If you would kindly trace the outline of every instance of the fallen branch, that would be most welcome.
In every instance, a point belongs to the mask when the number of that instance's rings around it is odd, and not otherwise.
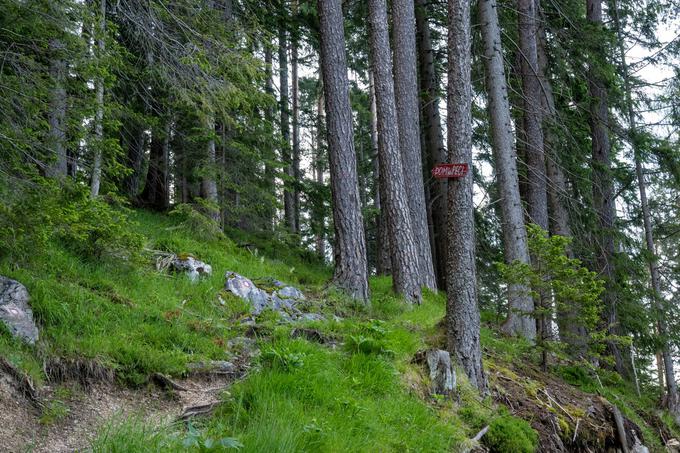
[[[211,414],[220,403],[218,400],[213,402],[207,403],[186,407],[180,416],[178,416],[176,421],[187,421],[192,418],[198,416],[206,416]]]
[[[39,399],[38,393],[30,377],[16,367],[5,359],[0,357],[0,368],[6,373],[11,376],[16,384],[19,391],[34,404],[39,407],[42,407],[42,403]]]
[[[171,389],[179,391],[187,391],[188,389],[180,384],[174,381],[167,376],[163,374],[159,373],[154,373],[151,377],[152,380],[160,386],[167,389]]]
[[[472,441],[477,442],[479,442],[484,435],[486,434],[489,429],[489,425],[487,425],[475,435],[472,439]]]
[[[578,420],[577,418],[574,434],[572,441],[572,443],[575,443],[576,441],[578,431],[580,422],[580,417]]]
[[[627,439],[624,426],[624,421],[622,415],[620,411],[616,405],[612,405],[612,409],[615,422],[617,430],[623,453],[629,453],[629,447],[628,449]]]

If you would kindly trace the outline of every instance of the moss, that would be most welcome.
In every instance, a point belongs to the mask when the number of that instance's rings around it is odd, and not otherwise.
[[[536,451],[538,444],[538,434],[526,421],[510,416],[503,416],[494,420],[491,424],[487,433],[483,438],[483,442],[489,449],[491,453],[532,453]]]

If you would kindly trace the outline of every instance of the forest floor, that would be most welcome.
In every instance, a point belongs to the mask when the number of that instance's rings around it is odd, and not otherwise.
[[[185,276],[156,271],[150,255],[139,261],[121,263],[120,259],[83,260],[62,244],[54,244],[48,255],[21,269],[0,263],[0,274],[17,279],[28,287],[42,336],[36,347],[24,346],[5,333],[0,334],[0,408],[0,441],[3,451],[65,452],[70,451],[219,451],[235,449],[246,451],[484,451],[509,452],[614,451],[620,444],[613,417],[614,405],[622,412],[630,447],[638,439],[652,451],[668,451],[665,445],[680,433],[669,417],[658,410],[653,388],[643,385],[641,396],[614,374],[593,370],[554,356],[546,373],[537,366],[539,353],[532,345],[501,336],[489,321],[482,330],[484,360],[490,385],[490,396],[480,399],[459,374],[455,398],[430,397],[428,371],[413,357],[430,347],[443,347],[444,296],[426,292],[423,305],[410,308],[391,293],[389,278],[371,278],[372,306],[359,306],[325,287],[331,271],[308,254],[277,242],[233,232],[230,239],[196,238],[194,229],[166,216],[136,212],[137,230],[147,238],[147,249],[191,254],[212,265],[214,274],[193,285]],[[325,320],[289,323],[265,311],[254,324],[247,322],[248,306],[223,290],[225,271],[234,271],[251,278],[275,278],[303,289],[311,310],[324,314]],[[226,374],[191,374],[190,363],[225,360],[238,366]],[[234,345],[233,339],[247,337],[255,346],[255,352]],[[479,442],[473,437],[488,426],[488,431]],[[189,407],[197,417],[183,417]]]

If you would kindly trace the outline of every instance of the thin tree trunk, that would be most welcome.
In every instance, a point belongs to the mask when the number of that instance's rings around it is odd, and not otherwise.
[[[379,136],[380,177],[384,180],[385,205],[390,242],[393,283],[396,292],[412,302],[420,303],[422,297],[420,284],[418,252],[414,238],[402,163],[399,147],[399,133],[396,110],[391,55],[389,43],[386,0],[369,0],[370,48],[371,67],[374,75]]]
[[[607,330],[610,335],[619,335],[620,331],[618,320],[614,262],[615,248],[614,238],[615,202],[611,171],[611,148],[608,133],[609,115],[608,111],[607,92],[601,75],[595,64],[591,64],[588,69],[588,83],[591,100],[590,113],[590,125],[592,141],[593,195],[593,207],[598,217],[599,227],[597,234],[597,264],[599,272],[606,282],[606,287],[603,298],[604,302],[603,321]],[[630,361],[625,359],[621,346],[616,341],[608,341],[608,347],[615,360],[616,372],[627,378],[631,378]],[[587,20],[596,26],[602,27],[602,0],[586,0]],[[599,44],[595,50],[605,59],[604,50]]]
[[[323,151],[324,137],[324,130],[323,126],[324,116],[324,92],[322,79],[319,80],[319,90],[317,102],[317,146],[315,160],[315,179],[320,188],[324,183],[324,164],[323,160],[324,155]],[[317,209],[316,229],[317,227],[315,242],[317,255],[325,259],[325,219],[323,213],[323,202],[320,198],[316,201],[319,205]]]
[[[49,69],[52,86],[50,96],[50,104],[48,114],[49,134],[48,132],[49,147],[52,151],[54,157],[46,167],[46,176],[54,178],[66,178],[68,169],[66,143],[66,124],[67,94],[64,87],[67,70],[67,65],[62,55],[65,48],[64,43],[55,38],[49,41],[50,60]]]
[[[280,102],[280,124],[282,140],[281,155],[285,173],[284,184],[284,219],[286,226],[291,233],[295,233],[295,211],[294,194],[291,182],[293,176],[291,151],[289,93],[288,62],[288,42],[286,0],[282,0],[280,13],[281,17],[279,25],[279,47],[278,51],[279,61],[279,80]]]
[[[418,257],[419,280],[422,285],[434,290],[437,287],[430,245],[423,177],[420,138],[419,109],[417,71],[415,14],[413,0],[392,0],[393,41],[394,47],[394,76],[395,98],[397,113],[397,124],[399,132],[399,145],[404,173],[404,181],[407,194],[414,240]]]
[[[335,236],[334,245],[335,265],[334,284],[356,299],[369,302],[368,276],[365,237],[360,203],[353,134],[345,49],[343,18],[340,0],[319,0],[318,5],[320,24],[322,74],[324,82],[327,132],[329,155]]]
[[[204,199],[217,206],[216,210],[209,215],[216,221],[220,221],[220,215],[219,200],[216,179],[215,175],[217,166],[215,140],[215,118],[214,113],[210,112],[205,114],[205,122],[204,127],[208,137],[205,150],[205,162],[204,175],[201,182],[201,195]]]
[[[146,147],[146,134],[143,127],[134,119],[130,119],[129,123],[123,127],[124,138],[123,140],[127,145],[127,163],[128,167],[131,171],[124,181],[124,188],[126,193],[132,200],[136,200],[139,194],[145,155]]]
[[[535,4],[537,19],[537,55],[538,73],[540,81],[544,142],[548,196],[549,220],[549,231],[551,235],[563,236],[568,238],[572,237],[568,211],[566,207],[567,186],[566,179],[557,152],[557,140],[552,132],[552,128],[557,124],[557,116],[552,86],[547,75],[549,66],[546,52],[547,40],[545,30],[542,25],[543,21],[541,15],[540,0],[535,0]],[[558,328],[561,341],[569,345],[569,352],[573,357],[582,358],[586,353],[587,332],[579,318],[580,314],[577,308],[567,302],[561,302],[556,306]],[[566,253],[569,258],[574,258],[572,248],[568,245]]]
[[[480,0],[479,9],[483,40],[486,71],[486,79],[488,94],[488,108],[491,122],[492,144],[503,215],[502,223],[506,263],[512,263],[516,261],[526,264],[530,264],[527,235],[524,223],[522,203],[521,203],[512,128],[502,52],[496,0]],[[508,287],[509,315],[503,327],[506,332],[533,340],[536,336],[536,326],[533,317],[534,304],[527,287],[520,284],[513,284]]]
[[[172,126],[172,118],[168,117],[165,121],[163,128],[157,128],[152,131],[150,150],[149,162],[144,189],[140,197],[141,202],[150,208],[162,211],[168,209],[169,205],[169,156],[170,138]]]
[[[661,354],[663,361],[667,395],[666,400],[666,406],[673,415],[680,421],[680,401],[675,377],[673,360],[667,336],[668,332],[666,316],[668,309],[663,298],[656,250],[650,210],[647,194],[647,188],[645,178],[645,172],[640,151],[637,146],[636,139],[638,132],[632,97],[632,90],[626,56],[617,2],[614,0],[614,21],[617,29],[621,68],[623,75],[627,113],[629,139],[634,152],[635,165],[642,212],[646,246],[649,253],[649,267],[651,282],[653,307],[657,317],[657,329],[662,341]]]
[[[416,0],[416,22],[417,28],[420,75],[421,108],[423,121],[425,154],[429,168],[439,163],[446,162],[447,158],[441,124],[439,105],[438,80],[436,75],[434,54],[430,34],[430,27],[428,21],[428,5],[427,0]],[[448,181],[444,179],[432,179],[429,188],[431,196],[431,209],[434,250],[435,271],[438,287],[446,289],[447,233],[447,201]]]
[[[295,25],[291,35],[291,60],[292,104],[292,165],[293,187],[293,199],[294,231],[300,235],[300,188],[301,180],[300,157],[299,93],[298,60],[298,37],[299,31],[297,25]],[[292,0],[292,14],[295,19],[298,9],[298,0]]]
[[[519,44],[521,54],[520,63],[523,97],[523,130],[526,141],[527,183],[527,198],[528,212],[530,221],[544,230],[548,231],[548,213],[546,168],[542,124],[541,103],[542,95],[541,82],[539,78],[537,50],[537,16],[534,0],[517,0]],[[549,294],[544,291],[539,291],[534,303],[541,308],[541,313],[537,318],[537,327],[539,340],[543,343],[548,339],[549,322],[544,313],[549,309],[551,302]],[[547,367],[547,350],[543,347],[542,352],[543,356],[542,363],[543,367]],[[535,257],[531,259],[537,264]]]
[[[93,164],[91,182],[91,197],[96,198],[99,194],[101,181],[102,165],[103,129],[104,105],[104,80],[103,76],[99,76],[95,83],[96,95],[95,104],[96,102],[95,125],[95,142]],[[103,60],[105,49],[106,17],[106,0],[100,0],[99,35],[96,40],[98,53],[98,60],[101,64]],[[99,68],[100,72],[104,69]]]
[[[482,364],[482,356],[480,338],[480,315],[477,303],[473,190],[473,172],[469,171],[467,175],[450,181],[448,187],[448,236],[447,315],[448,346],[466,372],[471,384],[484,394],[487,386]],[[466,163],[472,170],[472,111],[470,2],[466,0],[449,0],[448,5],[448,115],[447,119],[449,162]]]
[[[274,98],[273,77],[272,65],[273,63],[273,57],[270,42],[266,42],[264,47],[265,53],[265,92]],[[275,172],[272,163],[275,156],[275,148],[272,147],[270,152],[265,161],[265,185],[268,193],[274,200],[276,183],[275,180]],[[268,124],[274,126],[274,108],[267,105],[265,112],[265,119]],[[268,230],[272,230],[274,225],[275,213],[273,208],[268,209],[266,222]]]
[[[372,70],[369,69],[369,79],[371,122],[371,140],[373,156],[375,188],[374,201],[374,205],[377,211],[376,222],[377,233],[376,256],[376,275],[388,275],[391,271],[391,262],[390,241],[386,218],[387,214],[385,198],[384,179],[380,177],[379,149],[377,108],[375,90],[375,83]]]

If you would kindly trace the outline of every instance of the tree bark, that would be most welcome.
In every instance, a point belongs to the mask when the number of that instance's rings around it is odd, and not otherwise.
[[[391,260],[394,290],[411,302],[420,303],[422,297],[420,284],[418,252],[414,238],[402,163],[399,147],[399,132],[397,118],[391,56],[388,31],[386,0],[369,0],[370,50],[371,67],[374,75],[378,123],[380,176],[384,182],[386,218],[390,238]]]
[[[487,386],[482,364],[482,356],[480,338],[480,315],[477,302],[473,190],[472,153],[472,112],[471,51],[470,2],[466,0],[448,0],[448,114],[447,119],[449,163],[467,163],[470,170],[466,176],[448,181],[448,234],[447,319],[448,346],[466,372],[471,384],[484,394]]]
[[[152,131],[151,137],[149,162],[144,189],[140,197],[142,204],[150,208],[161,211],[168,209],[169,205],[169,159],[170,137],[172,126],[172,121],[169,117],[165,122],[163,129],[157,128]]]
[[[371,140],[373,156],[373,168],[375,184],[374,205],[377,211],[376,224],[377,231],[376,236],[376,275],[389,275],[391,271],[391,263],[390,240],[387,224],[387,216],[385,196],[384,179],[380,177],[379,149],[377,107],[375,91],[375,83],[372,70],[369,69],[369,79],[371,123]]]
[[[609,116],[608,109],[607,92],[598,68],[593,63],[588,66],[588,83],[591,100],[590,111],[590,124],[592,143],[592,175],[593,207],[598,217],[599,228],[596,234],[598,255],[597,264],[600,275],[605,279],[606,287],[603,297],[605,307],[603,311],[603,322],[609,335],[620,335],[620,329],[618,320],[614,262],[615,248],[614,238],[615,202],[611,171],[611,148],[608,133]],[[616,371],[626,378],[631,378],[630,360],[626,360],[624,352],[619,344],[614,341],[608,341],[608,349],[614,358]],[[602,0],[586,0],[587,20],[596,27],[602,27]],[[597,44],[594,50],[606,62],[606,56],[602,44]]]
[[[204,174],[201,183],[201,195],[204,199],[217,206],[216,210],[209,215],[216,221],[220,221],[220,215],[219,200],[216,179],[215,175],[217,166],[215,140],[215,118],[214,113],[210,112],[205,114],[205,122],[204,126],[205,130],[208,135],[208,139],[205,146],[205,165],[203,169]]]
[[[315,160],[315,178],[320,188],[324,183],[324,130],[323,126],[324,118],[324,93],[322,77],[319,82],[319,91],[317,101],[317,146]],[[320,198],[315,202],[318,203],[317,210],[315,247],[317,253],[320,257],[325,258],[325,220],[323,212],[323,202]]]
[[[66,143],[66,124],[67,94],[64,87],[67,70],[67,65],[62,54],[65,48],[63,42],[56,38],[50,40],[48,45],[50,54],[49,71],[52,85],[51,89],[48,116],[49,131],[48,136],[49,146],[53,154],[51,161],[46,166],[45,174],[49,177],[56,178],[66,178],[68,169]]]
[[[280,118],[280,124],[282,140],[281,153],[282,162],[284,165],[284,219],[286,227],[291,233],[295,233],[295,211],[294,194],[291,182],[293,176],[292,169],[290,122],[288,64],[288,42],[286,0],[282,0],[280,12],[281,16],[279,26],[279,47],[278,51],[279,63]]]
[[[125,191],[130,199],[136,200],[140,192],[140,183],[143,176],[142,173],[146,148],[146,133],[142,125],[138,123],[135,119],[130,118],[129,123],[122,128],[123,137],[123,141],[127,146],[127,165],[131,172],[125,179],[123,183]]]
[[[430,34],[430,27],[428,21],[428,0],[416,0],[416,15],[420,76],[421,107],[424,132],[424,154],[427,158],[428,168],[447,161],[446,148],[444,144],[439,107],[438,79],[436,74],[434,54]],[[430,178],[429,190],[431,195],[431,209],[434,250],[433,254],[438,287],[446,289],[447,233],[447,201],[448,181],[444,179],[438,179]]]
[[[422,285],[434,290],[437,288],[429,237],[423,178],[421,150],[417,72],[415,16],[413,0],[392,0],[392,9],[394,60],[394,81],[399,145],[404,174],[405,189],[407,194],[414,240],[418,257],[419,280]]]
[[[625,45],[623,38],[617,1],[613,0],[615,25],[617,30],[621,69],[624,83],[626,107],[627,107],[628,132],[630,143],[633,148],[636,172],[642,212],[646,246],[649,253],[648,262],[650,274],[652,294],[652,305],[656,313],[658,333],[663,342],[661,353],[667,393],[665,402],[667,408],[680,423],[680,401],[675,377],[673,360],[667,336],[668,330],[666,316],[667,308],[661,290],[661,283],[658,265],[658,258],[655,245],[650,208],[647,196],[647,188],[645,178],[645,170],[643,165],[641,153],[636,143],[636,137],[638,132],[633,102],[629,71],[626,58]]]
[[[530,221],[544,230],[548,231],[548,211],[546,169],[541,108],[542,91],[539,77],[537,57],[537,16],[534,0],[517,0],[519,45],[520,51],[520,67],[523,96],[523,131],[526,142],[527,180],[527,190],[526,197],[529,217]],[[551,304],[550,296],[544,291],[538,291],[534,304],[541,308],[541,314],[536,318],[538,337],[543,343],[549,338],[549,320],[544,313],[550,308]],[[547,350],[543,347],[543,367],[547,367]],[[531,258],[536,266],[535,258]]]
[[[293,228],[296,233],[300,235],[300,188],[301,180],[300,157],[299,92],[298,61],[298,38],[299,30],[295,24],[291,34],[291,55],[292,109],[292,146],[293,208],[294,223]],[[298,0],[292,0],[292,14],[295,22],[298,9]]]
[[[96,105],[95,122],[95,142],[92,173],[91,180],[91,197],[96,198],[99,194],[101,181],[102,165],[103,129],[104,105],[104,78],[100,74],[95,83],[95,101]],[[103,60],[105,49],[106,17],[106,0],[100,0],[99,35],[96,40],[97,44],[98,57],[100,64]],[[102,72],[102,67],[98,69]]]
[[[557,115],[552,87],[548,74],[549,67],[546,50],[547,42],[545,30],[542,25],[544,21],[541,15],[540,0],[536,0],[535,4],[537,19],[537,55],[538,71],[541,87],[541,99],[547,181],[548,182],[549,233],[555,235],[572,238],[572,234],[569,219],[569,214],[566,206],[567,186],[566,180],[557,151],[558,142],[551,129],[557,124]],[[587,332],[579,318],[580,314],[578,310],[570,304],[557,304],[557,314],[556,318],[559,330],[560,340],[569,346],[569,353],[574,357],[583,358],[586,353]],[[568,245],[566,253],[569,258],[574,258],[572,248]]]
[[[264,47],[265,55],[265,92],[274,98],[273,77],[273,57],[270,42],[266,42]],[[276,183],[275,178],[275,172],[271,161],[275,158],[275,149],[273,146],[265,161],[265,183],[268,194],[274,199]],[[274,126],[274,107],[268,105],[265,110],[265,119],[268,124]],[[275,209],[268,209],[266,222],[269,230],[272,230],[275,222]]]
[[[365,237],[359,195],[358,180],[349,94],[342,9],[340,0],[318,0],[320,26],[322,75],[324,82],[326,115],[335,237],[334,244],[335,266],[333,283],[352,297],[368,303],[369,293]]]
[[[502,226],[504,239],[505,259],[507,263],[517,262],[530,264],[527,235],[524,223],[522,203],[520,198],[518,177],[507,89],[502,53],[496,0],[479,0],[479,10],[484,48],[486,79],[488,94],[488,108],[491,122],[492,144],[503,215]],[[536,326],[533,317],[534,304],[527,287],[520,284],[513,284],[508,286],[508,295],[509,315],[503,327],[507,333],[522,336],[533,341],[536,336]]]

